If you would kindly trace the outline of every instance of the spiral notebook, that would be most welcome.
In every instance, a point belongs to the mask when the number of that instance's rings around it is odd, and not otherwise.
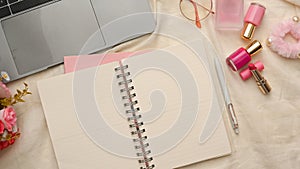
[[[53,146],[58,164],[60,169],[80,169],[84,168],[91,169],[107,168],[122,169],[170,169],[185,166],[205,160],[231,154],[231,149],[225,127],[222,119],[207,120],[211,113],[221,113],[221,106],[216,103],[214,86],[206,66],[197,58],[193,52],[182,46],[175,46],[124,59],[118,62],[113,62],[40,81],[38,87]],[[212,122],[218,124],[205,141],[200,139],[201,133],[205,132],[205,125]]]

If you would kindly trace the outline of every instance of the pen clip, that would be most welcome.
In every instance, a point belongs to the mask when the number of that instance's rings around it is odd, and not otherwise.
[[[237,135],[239,133],[238,126],[237,118],[236,117],[234,108],[232,103],[230,103],[227,105],[228,113],[230,113],[229,117],[232,125],[232,127]]]

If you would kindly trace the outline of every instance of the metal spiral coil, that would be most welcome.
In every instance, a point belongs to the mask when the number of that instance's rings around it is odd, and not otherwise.
[[[147,136],[142,136],[144,137],[138,138],[133,139],[133,142],[144,142],[147,138]]]
[[[125,107],[132,106],[136,105],[138,102],[139,101],[132,101],[134,102],[126,103],[124,105]]]
[[[135,127],[144,125],[144,123],[142,122],[135,124],[130,124],[129,127],[131,128],[135,128]]]
[[[146,167],[140,167],[140,169],[153,169],[155,166],[156,165],[152,165],[145,168]]]
[[[127,99],[136,97],[136,94],[134,93],[132,94],[131,94],[128,96],[122,96],[122,99],[125,100]]]
[[[137,145],[136,144],[135,149],[141,149],[142,147]],[[143,146],[148,147],[149,145],[149,143],[147,143]]]
[[[141,110],[138,108],[133,108],[135,109],[126,110],[126,114],[131,114],[139,112]]]
[[[131,135],[133,135],[137,137],[132,140],[135,144],[134,148],[139,152],[135,154],[139,157],[142,157],[137,161],[144,167],[140,167],[140,169],[152,169],[156,166],[152,164],[149,163],[153,161],[153,158],[148,156],[151,154],[151,150],[148,150],[149,146],[149,143],[145,142],[147,141],[147,136],[143,136],[144,133],[145,135],[146,130],[141,127],[145,124],[139,120],[143,117],[139,114],[140,108],[136,107],[138,103],[138,101],[133,99],[136,97],[136,93],[133,93],[134,87],[135,86],[131,85],[132,81],[129,76],[132,74],[126,70],[130,66],[126,65],[122,65],[122,63],[120,63],[120,67],[114,68],[117,73],[116,78],[119,80],[118,85],[121,87],[120,92],[123,95],[122,98],[127,103],[124,103],[124,107],[128,109],[124,112],[128,115],[127,120],[132,124],[129,124],[129,126],[132,131],[131,130]]]

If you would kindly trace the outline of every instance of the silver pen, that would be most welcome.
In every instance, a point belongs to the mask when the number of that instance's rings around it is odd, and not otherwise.
[[[222,67],[218,59],[216,58],[213,60],[215,61],[215,65],[218,78],[223,94],[226,105],[226,106],[230,120],[231,124],[233,129],[236,134],[239,134],[239,128],[238,123],[234,109],[233,104],[232,104],[228,89],[226,85],[225,77],[224,76]]]

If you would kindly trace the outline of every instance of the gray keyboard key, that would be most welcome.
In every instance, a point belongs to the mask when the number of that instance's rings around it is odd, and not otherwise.
[[[8,3],[11,4],[18,1],[19,0],[8,0]]]
[[[10,16],[11,15],[10,11],[8,7],[3,7],[5,8],[1,8],[0,11],[0,18],[5,18],[3,17]]]
[[[0,7],[6,6],[7,4],[7,0],[0,0]]]

